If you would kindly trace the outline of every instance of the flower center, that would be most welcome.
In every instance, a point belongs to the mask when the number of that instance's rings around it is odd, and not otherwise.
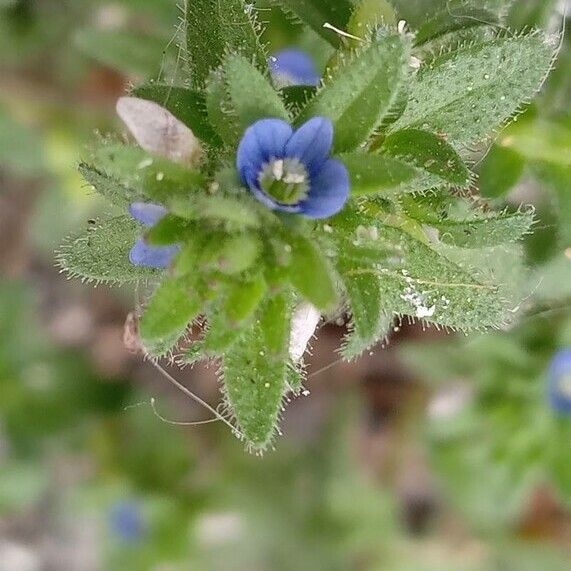
[[[258,181],[262,190],[280,204],[289,205],[297,204],[307,196],[309,191],[309,178],[306,168],[300,160],[293,158],[288,158],[284,159],[274,159],[269,162],[264,164],[258,176]]]

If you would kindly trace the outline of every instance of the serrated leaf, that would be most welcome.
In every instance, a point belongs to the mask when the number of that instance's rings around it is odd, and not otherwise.
[[[478,179],[480,192],[483,196],[491,198],[497,198],[506,194],[510,189],[514,187],[523,174],[525,163],[521,156],[512,150],[506,147],[498,145],[493,145],[479,167],[479,175]]]
[[[132,92],[133,96],[154,102],[164,107],[191,129],[196,136],[207,144],[215,147],[221,145],[221,140],[208,122],[205,98],[202,92],[175,86],[154,83],[135,88]]]
[[[299,112],[310,100],[315,94],[318,88],[311,86],[287,86],[280,89],[279,93],[286,106],[289,110]]]
[[[128,216],[120,216],[98,224],[90,228],[80,236],[67,239],[60,249],[57,255],[58,264],[72,277],[78,276],[94,282],[123,283],[132,282],[158,275],[159,271],[135,266],[129,262],[129,252],[134,245],[141,232],[140,226]]]
[[[254,324],[251,330],[234,345],[231,351],[224,356],[222,370],[226,398],[249,448],[256,450],[264,450],[272,440],[275,434],[284,391],[288,367],[285,359],[275,360],[267,358],[263,337],[258,324]]]
[[[409,47],[405,38],[399,35],[391,35],[373,43],[356,52],[337,68],[322,88],[303,110],[296,122],[300,123],[314,116],[326,116],[334,123],[334,148],[336,152],[351,151],[367,140],[374,130],[378,127],[396,99],[406,76],[409,54]]]
[[[230,324],[235,325],[246,320],[251,317],[262,300],[267,290],[267,285],[261,274],[258,274],[245,281],[234,283],[229,287],[224,304],[224,312],[227,319]]]
[[[316,307],[321,310],[331,309],[337,298],[336,290],[329,264],[317,246],[308,239],[301,236],[292,236],[289,241],[291,248],[291,258],[289,270],[289,274],[292,285],[298,290],[300,294]]]
[[[357,196],[370,195],[380,193],[395,194],[401,192],[415,192],[432,188],[444,183],[441,179],[398,158],[379,153],[356,153],[342,153],[339,157],[348,169],[351,183],[351,196]]]
[[[149,354],[153,356],[162,356],[169,352],[185,332],[188,326],[201,310],[202,302],[197,292],[196,285],[193,281],[186,278],[175,278],[164,280],[154,293],[140,321],[139,331],[143,345]]]
[[[342,30],[346,29],[347,24],[351,15],[353,7],[351,0],[277,0],[286,10],[290,10],[325,39],[335,46],[340,45],[340,37],[334,32],[323,27],[326,22]]]
[[[80,163],[78,169],[84,180],[92,186],[94,190],[114,204],[122,207],[126,207],[133,202],[141,199],[142,195],[131,188],[124,185],[119,181],[94,167],[85,163]]]
[[[512,213],[494,214],[480,218],[465,220],[443,220],[438,223],[431,223],[431,225],[439,230],[439,239],[446,244],[466,248],[481,248],[505,244],[519,240],[524,234],[528,232],[533,222],[533,214],[529,212],[516,212]]]
[[[223,65],[228,92],[233,109],[238,119],[239,128],[243,131],[257,120],[270,117],[282,119],[289,122],[289,114],[277,92],[266,77],[245,58],[238,55],[234,55],[227,58]]]
[[[381,149],[388,154],[401,159],[441,179],[462,187],[469,185],[471,176],[469,170],[453,148],[441,138],[431,133],[416,129],[408,129],[398,131],[387,137]]]
[[[355,262],[350,258],[341,258],[338,264],[338,268],[343,282],[351,315],[350,333],[345,339],[342,354],[345,359],[352,359],[357,357],[381,339],[386,336],[392,322],[392,315],[387,313],[381,297],[381,291],[380,276],[373,274],[359,273],[351,274],[351,269],[355,267]]]
[[[485,137],[507,120],[536,93],[550,68],[555,47],[540,34],[515,37],[501,37],[489,42],[464,47],[436,58],[421,69],[411,87],[408,106],[401,117],[391,126],[392,132],[407,128],[418,128],[435,131],[447,136],[452,144],[467,144]]]
[[[260,69],[266,69],[266,56],[259,40],[258,26],[255,20],[255,12],[252,7],[241,0],[193,0],[185,3],[186,7],[185,16],[187,53],[191,70],[191,77],[195,87],[202,87],[210,72],[218,67],[228,52],[237,52],[254,61]]]
[[[345,272],[345,276],[374,275],[379,277],[381,299],[387,311],[408,315],[446,326],[467,330],[488,327],[497,327],[505,321],[507,314],[507,300],[498,294],[498,283],[491,277],[483,279],[484,273],[471,268],[473,251],[453,249],[459,259],[451,262],[446,256],[402,230],[379,223],[362,212],[354,218],[350,211],[337,222],[346,225],[341,238],[353,246],[352,251],[347,244],[343,246],[346,253],[351,253],[355,268]],[[359,231],[365,224],[376,227],[375,233]],[[464,256],[461,266],[458,260]]]

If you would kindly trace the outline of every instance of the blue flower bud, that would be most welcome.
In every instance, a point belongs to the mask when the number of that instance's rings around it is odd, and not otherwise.
[[[317,86],[320,81],[320,77],[316,69],[314,62],[311,57],[301,50],[293,49],[285,49],[276,53],[269,58],[269,66],[274,84],[278,89],[289,86]]]
[[[142,239],[138,239],[129,254],[129,260],[133,265],[158,269],[164,269],[168,267],[175,255],[180,251],[179,245],[160,246],[150,246]],[[148,228],[152,227],[162,219],[167,213],[167,209],[158,204],[150,203],[137,202],[130,204],[129,211],[133,218]]]

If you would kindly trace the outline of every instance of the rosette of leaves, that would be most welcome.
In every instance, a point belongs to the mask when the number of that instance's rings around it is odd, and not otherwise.
[[[152,156],[134,146],[104,144],[79,168],[89,183],[123,210],[134,201],[160,202],[170,212],[144,236],[149,245],[179,244],[180,251],[167,271],[158,272],[130,265],[127,252],[143,230],[125,214],[93,225],[84,235],[69,240],[59,253],[59,262],[70,274],[94,281],[121,283],[149,280],[156,285],[140,321],[140,339],[150,357],[171,354],[198,317],[207,322],[203,337],[178,352],[183,362],[218,358],[226,403],[250,449],[265,449],[274,437],[284,397],[301,386],[302,364],[290,347],[311,336],[316,319],[300,317],[297,308],[330,317],[346,310],[351,316],[350,332],[341,351],[351,360],[385,336],[393,317],[405,315],[449,328],[469,330],[503,326],[514,304],[514,288],[504,281],[493,251],[519,239],[530,227],[533,215],[528,211],[492,212],[467,194],[474,178],[464,158],[470,146],[488,139],[536,94],[553,63],[554,41],[537,32],[520,35],[489,33],[453,43],[449,36],[459,27],[443,24],[421,38],[395,24],[400,20],[388,2],[325,2],[318,0],[283,3],[311,26],[316,27],[338,48],[319,88],[273,88],[254,10],[239,0],[197,0],[186,4],[188,87],[152,83],[134,89],[132,96],[160,104],[199,139],[204,160],[191,166]],[[237,147],[246,129],[259,119],[277,118],[298,126],[316,116],[328,118],[334,127],[333,156],[348,168],[352,196],[339,214],[323,222],[269,210],[244,187],[235,169]],[[348,30],[356,39],[346,39],[330,30],[320,30],[325,22]],[[436,40],[441,37],[447,49],[434,57]],[[420,49],[430,36],[431,50]],[[515,249],[509,263],[518,265]]]

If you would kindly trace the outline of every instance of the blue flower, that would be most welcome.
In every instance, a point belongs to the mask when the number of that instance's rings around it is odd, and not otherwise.
[[[137,541],[143,536],[145,527],[143,518],[138,504],[134,502],[123,501],[112,504],[109,514],[109,525],[110,531],[122,541],[131,543]]]
[[[550,405],[553,410],[564,415],[571,415],[571,349],[565,349],[558,352],[551,361],[548,373],[548,397]]]
[[[314,62],[311,57],[301,50],[293,49],[285,49],[276,53],[269,58],[269,65],[273,81],[277,89],[289,86],[317,86],[320,81],[320,77],[316,69]]]
[[[347,170],[342,163],[329,157],[333,139],[333,126],[327,118],[317,117],[306,122],[295,133],[291,126],[282,120],[274,119],[264,119],[256,122],[247,129],[239,145],[237,155],[237,168],[242,181],[257,199],[269,208],[285,212],[300,214],[308,218],[317,219],[330,217],[341,210],[349,196],[349,178]]]
[[[133,265],[161,269],[167,268],[170,264],[174,256],[178,253],[180,248],[178,245],[166,246],[151,246],[146,243],[143,238],[139,238],[129,253],[129,260]],[[167,210],[161,205],[150,203],[137,202],[130,204],[129,211],[133,218],[149,228],[153,226],[162,218],[167,214]]]

